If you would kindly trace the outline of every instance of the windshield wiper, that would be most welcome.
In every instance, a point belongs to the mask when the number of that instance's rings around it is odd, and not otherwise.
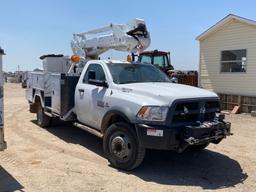
[[[162,81],[158,80],[160,81],[150,81],[153,82],[163,82],[170,83],[170,81],[164,81],[160,80]]]
[[[137,83],[144,83],[141,81],[124,81],[126,82],[121,82],[118,84],[124,84]]]

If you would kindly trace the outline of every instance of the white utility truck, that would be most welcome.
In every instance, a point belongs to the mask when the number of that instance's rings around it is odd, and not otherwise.
[[[230,123],[224,121],[224,116],[220,113],[219,98],[215,93],[194,87],[172,83],[166,75],[153,65],[113,60],[91,60],[98,58],[99,54],[111,49],[133,52],[142,51],[150,45],[150,35],[143,20],[136,19],[125,25],[112,25],[84,33],[75,34],[71,45],[75,55],[70,58],[59,55],[48,55],[42,56],[44,72],[30,72],[27,84],[27,96],[30,106],[30,111],[37,114],[37,122],[41,127],[49,126],[52,119],[57,117],[64,121],[72,121],[76,126],[102,138],[104,152],[111,165],[119,169],[130,170],[140,165],[145,155],[145,149],[174,150],[180,152],[184,151],[187,147],[197,150],[203,149],[210,143],[218,143],[230,133]],[[106,34],[107,30],[111,34]]]
[[[6,142],[4,140],[4,118],[3,114],[4,116],[3,100],[4,99],[3,96],[3,84],[4,80],[3,79],[2,62],[2,56],[5,54],[3,49],[0,46],[0,151],[5,149],[6,147]]]

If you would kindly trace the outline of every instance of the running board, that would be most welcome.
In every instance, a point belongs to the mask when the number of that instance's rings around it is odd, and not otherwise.
[[[74,112],[73,114],[74,108],[71,109],[64,115],[60,117],[61,120],[66,121],[70,121],[74,120]]]
[[[80,123],[76,122],[72,124],[77,127],[90,133],[100,138],[103,138],[103,134],[97,130],[89,127]]]

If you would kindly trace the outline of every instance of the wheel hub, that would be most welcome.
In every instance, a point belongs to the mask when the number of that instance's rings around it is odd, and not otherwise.
[[[114,138],[113,139],[111,143],[111,149],[114,155],[120,160],[126,160],[130,154],[131,152],[131,146],[129,138],[125,136],[117,136]]]

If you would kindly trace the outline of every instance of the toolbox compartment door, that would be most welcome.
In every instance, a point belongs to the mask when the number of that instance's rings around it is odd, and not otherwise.
[[[61,79],[61,97],[60,116],[63,116],[70,110],[74,107],[74,97],[76,86],[78,82],[79,78],[79,76],[66,76],[62,74]]]

